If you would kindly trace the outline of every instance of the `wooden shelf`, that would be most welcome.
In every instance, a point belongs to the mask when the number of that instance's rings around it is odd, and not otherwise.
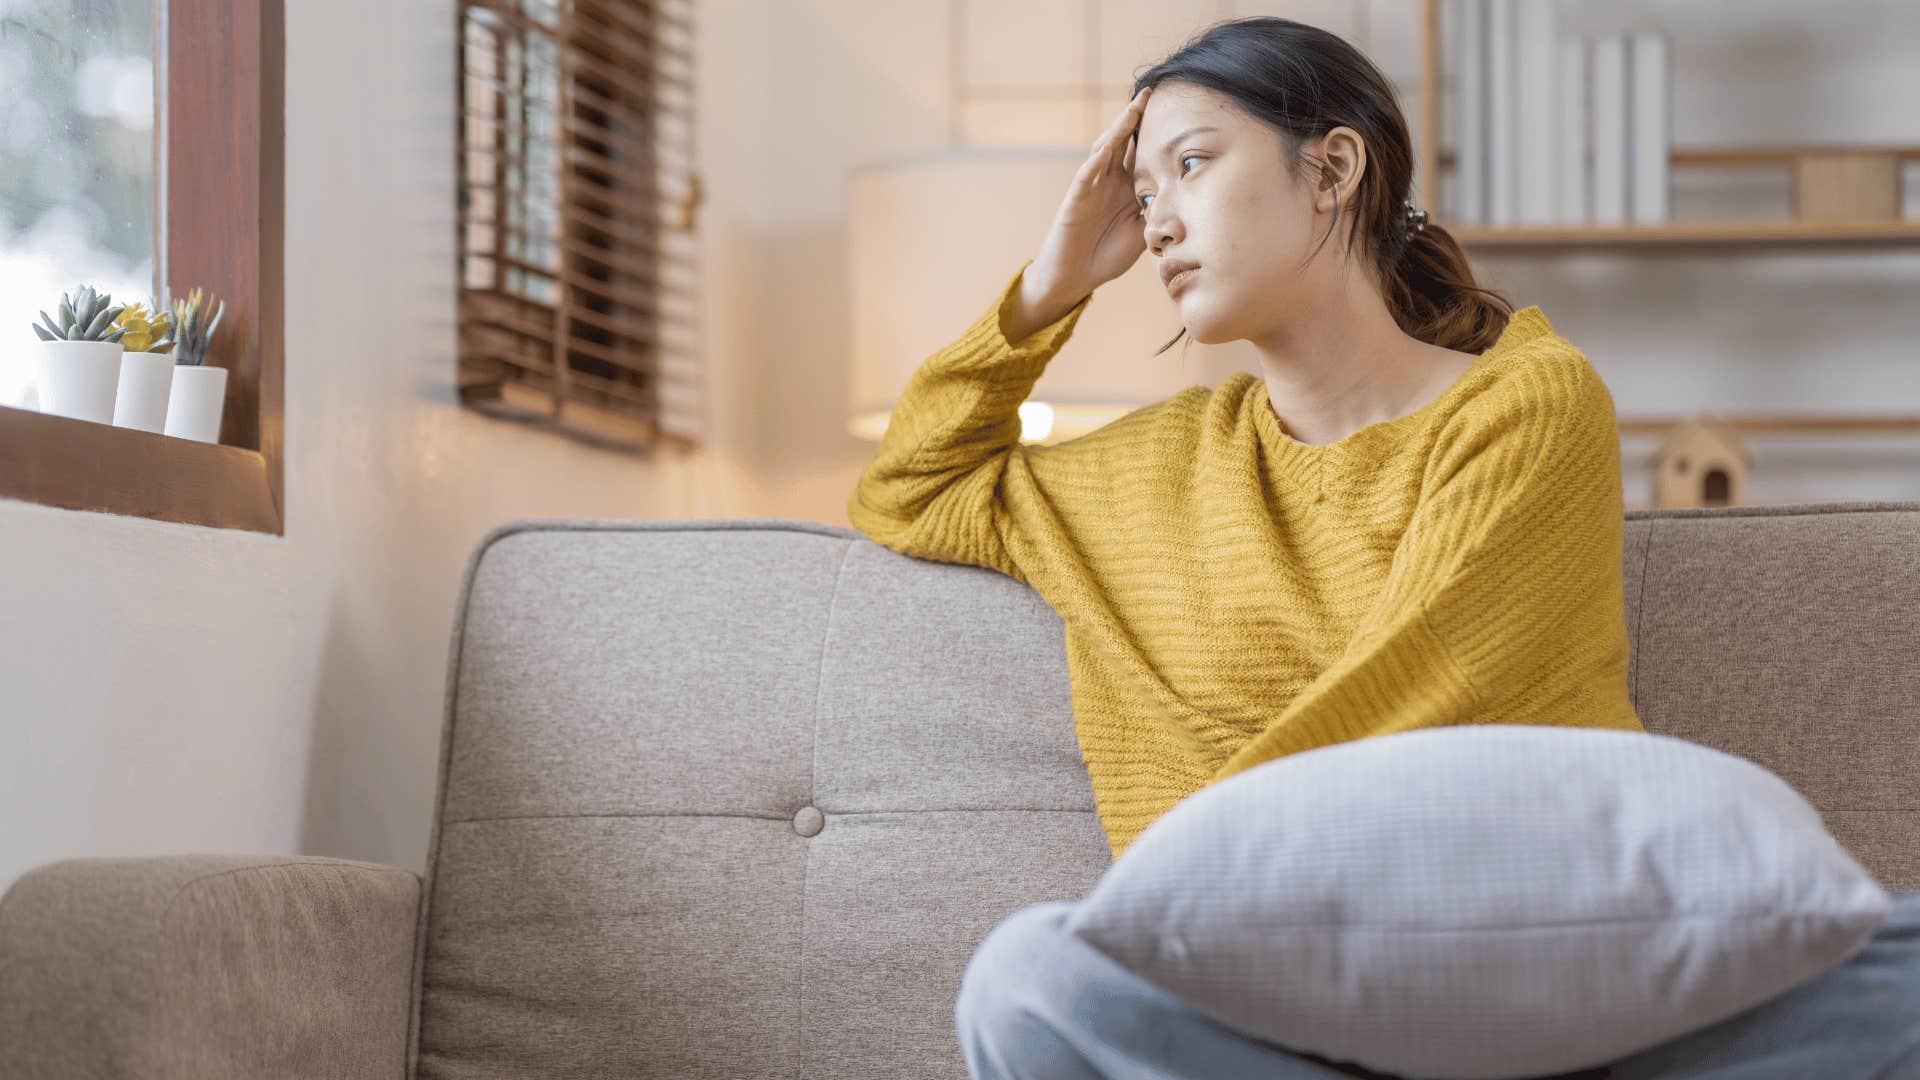
[[[1807,154],[1891,156],[1902,162],[1920,161],[1920,146],[1891,145],[1793,143],[1687,147],[1675,146],[1669,150],[1670,166],[1684,168],[1777,168],[1791,166],[1798,158]],[[1455,151],[1448,146],[1437,150],[1437,167],[1451,169],[1455,163]]]
[[[1728,414],[1715,411],[1710,414],[1715,421],[1744,435],[1763,434],[1785,435],[1802,434],[1827,435],[1920,434],[1920,413],[1837,415],[1778,413]],[[1618,415],[1615,426],[1622,435],[1662,435],[1694,419],[1696,415],[1664,415]]]
[[[1728,249],[1840,247],[1845,248],[1909,248],[1920,244],[1920,221],[1811,221],[1751,219],[1676,221],[1653,224],[1611,226],[1593,225],[1497,226],[1442,224],[1465,249],[1547,254],[1575,249],[1657,250],[1680,249],[1707,253]]]

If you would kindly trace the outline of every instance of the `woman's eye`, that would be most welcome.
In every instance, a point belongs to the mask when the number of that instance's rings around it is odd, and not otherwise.
[[[1143,211],[1147,208],[1147,204],[1146,200],[1152,198],[1151,192],[1140,196],[1138,200],[1141,208]],[[1185,161],[1198,157],[1198,155],[1188,154],[1181,157],[1177,163],[1184,165]],[[1184,168],[1181,175],[1185,174]]]

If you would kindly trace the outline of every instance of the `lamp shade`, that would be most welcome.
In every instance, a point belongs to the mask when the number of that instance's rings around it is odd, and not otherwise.
[[[849,171],[852,372],[848,428],[852,434],[877,441],[886,428],[894,401],[920,364],[965,333],[1025,262],[1035,256],[1086,152],[966,149]],[[1240,349],[1183,343],[1156,357],[1152,354],[1182,328],[1178,308],[1158,280],[1156,261],[1145,254],[1124,275],[1098,287],[1071,338],[1050,362],[1021,410],[1023,442],[1053,442],[1084,434],[1128,412],[1245,365]]]

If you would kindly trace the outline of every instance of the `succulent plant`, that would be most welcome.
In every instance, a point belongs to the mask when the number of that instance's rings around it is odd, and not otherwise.
[[[113,326],[125,306],[112,306],[110,294],[97,294],[91,286],[81,286],[72,294],[62,294],[58,322],[41,309],[41,324],[33,324],[34,331],[43,341],[96,341],[119,342],[126,332]]]
[[[185,299],[176,298],[172,304],[173,349],[176,365],[199,365],[204,363],[210,340],[224,311],[224,301],[208,317],[208,310],[212,305],[212,296],[203,296],[202,289],[194,288]]]
[[[150,313],[142,303],[136,302],[128,305],[114,321],[114,325],[124,331],[121,342],[127,351],[158,353],[166,353],[174,345],[170,333],[172,326],[172,314],[156,302],[154,311]]]

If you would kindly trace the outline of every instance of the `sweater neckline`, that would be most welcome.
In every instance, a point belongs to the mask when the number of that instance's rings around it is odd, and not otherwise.
[[[1371,461],[1398,444],[1422,421],[1470,393],[1484,381],[1478,377],[1489,363],[1526,343],[1555,332],[1537,304],[1512,312],[1500,335],[1445,391],[1408,414],[1370,424],[1339,440],[1323,444],[1303,443],[1289,435],[1271,404],[1265,380],[1256,373],[1242,372],[1237,376],[1252,382],[1245,400],[1253,411],[1255,428],[1273,469],[1301,480],[1313,482],[1327,469],[1338,469],[1351,460]]]

